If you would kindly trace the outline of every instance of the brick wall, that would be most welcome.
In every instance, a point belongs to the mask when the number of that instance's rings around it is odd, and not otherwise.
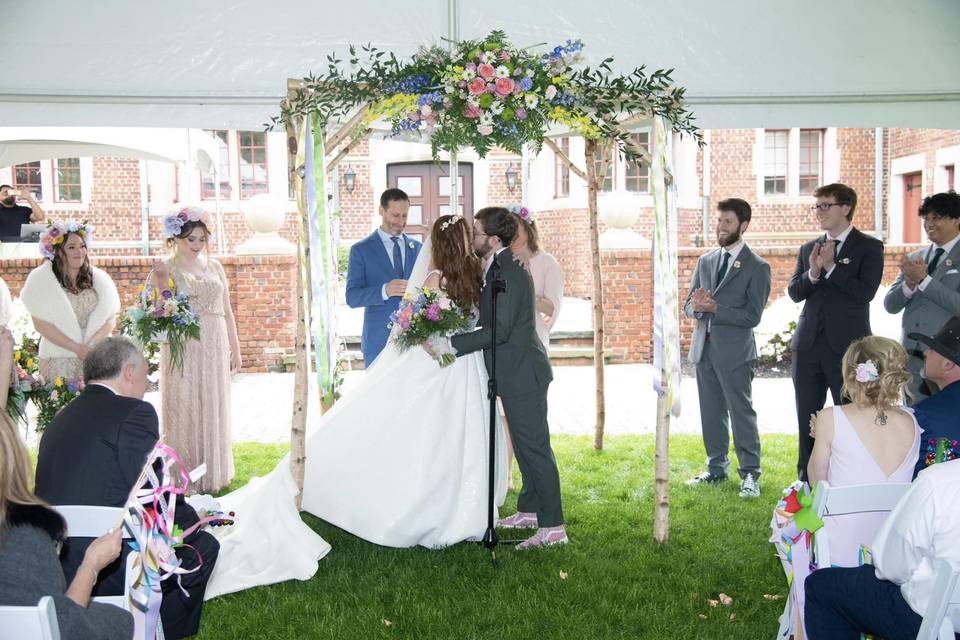
[[[653,355],[653,292],[651,254],[649,250],[603,251],[602,258],[605,308],[604,323],[606,332],[605,348],[613,350],[615,362],[651,362]],[[763,248],[751,247],[771,265],[772,284],[769,304],[784,294],[796,267],[797,250],[788,248]],[[685,301],[697,260],[704,250],[691,248],[679,250],[678,261],[678,273],[680,306]],[[894,281],[899,271],[899,263],[904,253],[916,248],[911,246],[888,246],[885,250],[885,264],[883,284],[888,285]],[[680,309],[682,352],[686,354],[695,323],[684,316]]]
[[[295,256],[224,256],[218,258],[224,268],[230,289],[232,306],[237,323],[245,372],[280,370],[282,355],[294,353],[296,302],[295,279]],[[142,257],[100,257],[94,263],[112,276],[120,294],[122,308],[126,309],[135,303],[137,287],[143,283],[157,259]],[[1,259],[0,264],[0,275],[9,287],[12,296],[17,297],[28,273],[40,263],[40,259]]]
[[[914,129],[888,129],[888,133],[890,157],[897,158],[923,153],[925,157],[923,173],[923,196],[928,196],[934,194],[934,172],[936,165],[936,151],[942,148],[960,145],[960,131],[954,130]]]

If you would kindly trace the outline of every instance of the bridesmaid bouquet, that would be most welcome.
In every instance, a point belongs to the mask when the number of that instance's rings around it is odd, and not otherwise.
[[[58,376],[52,383],[48,383],[33,391],[30,397],[38,409],[36,430],[40,432],[50,425],[58,412],[77,397],[82,390],[84,385],[82,380],[67,380]]]
[[[168,282],[168,288],[161,290],[154,288],[150,294],[142,285],[140,289],[139,304],[128,309],[126,314],[124,332],[137,340],[143,345],[153,345],[163,342],[168,343],[172,367],[182,370],[184,346],[188,339],[200,339],[200,325],[199,316],[191,310],[187,293],[178,293],[171,278]]]
[[[14,376],[9,389],[6,409],[9,416],[15,422],[22,422],[25,426],[28,422],[27,413],[27,403],[33,398],[35,393],[40,393],[43,385],[39,378],[38,367],[38,341],[29,335],[23,334],[20,340],[20,344],[15,346],[14,355]]]
[[[396,329],[391,339],[401,351],[429,342],[437,354],[437,359],[441,367],[448,366],[456,360],[456,356],[447,350],[446,338],[463,331],[468,327],[468,315],[455,303],[441,291],[428,288],[418,289],[413,293],[409,293],[404,296],[398,309],[391,316],[390,328]]]

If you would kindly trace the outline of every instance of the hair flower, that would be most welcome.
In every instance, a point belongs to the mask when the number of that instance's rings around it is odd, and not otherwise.
[[[879,377],[879,374],[875,362],[871,360],[857,364],[856,373],[856,380],[861,383],[867,383],[876,381]]]
[[[441,223],[440,228],[441,231],[445,231],[448,227],[455,224],[464,218],[462,215],[452,215],[448,220]]]
[[[164,233],[166,238],[174,238],[180,234],[184,225],[188,222],[201,222],[206,225],[208,217],[207,213],[202,208],[194,206],[185,207],[166,216],[163,220]]]
[[[528,223],[535,223],[535,216],[532,210],[522,205],[513,204],[506,207],[510,212],[517,216],[522,220]]]
[[[87,221],[78,222],[73,220],[59,222],[49,222],[47,228],[41,235],[39,239],[40,250],[42,255],[48,260],[53,261],[56,253],[56,246],[63,243],[66,237],[70,232],[79,235],[83,240],[85,245],[89,246],[90,238],[92,234],[93,228]]]

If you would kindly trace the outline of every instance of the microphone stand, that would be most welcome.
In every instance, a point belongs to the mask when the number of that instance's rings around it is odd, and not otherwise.
[[[489,284],[492,288],[491,295],[492,302],[491,309],[492,316],[491,323],[491,371],[488,383],[489,417],[489,457],[488,480],[488,526],[481,542],[491,552],[491,560],[496,567],[496,549],[498,542],[494,519],[495,487],[496,422],[497,406],[496,350],[497,342],[497,296],[506,290],[506,284],[500,277],[500,265],[498,260],[495,256],[488,273]]]

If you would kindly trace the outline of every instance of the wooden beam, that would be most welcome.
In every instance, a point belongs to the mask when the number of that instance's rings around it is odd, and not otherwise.
[[[368,107],[365,106],[352,116],[339,130],[324,141],[324,148],[327,154],[338,146],[349,136],[353,133],[356,128],[363,125],[363,121],[368,113]]]
[[[328,162],[325,168],[327,172],[331,171],[338,163],[350,153],[355,146],[365,139],[369,129],[361,135],[354,137],[332,160]]]
[[[570,159],[553,140],[545,137],[544,142],[561,160],[569,169],[572,172],[583,180],[587,181],[587,176],[585,172],[573,163]]]

